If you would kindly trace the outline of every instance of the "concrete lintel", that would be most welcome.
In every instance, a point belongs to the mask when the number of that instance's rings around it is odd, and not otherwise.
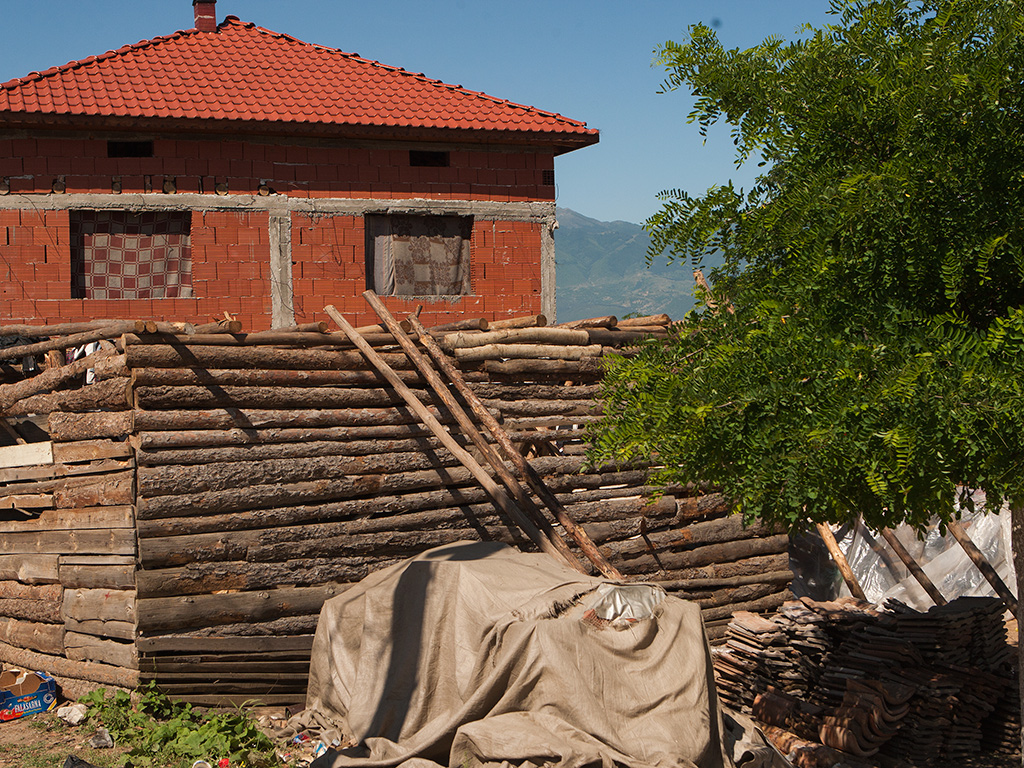
[[[176,194],[148,193],[105,194],[95,193],[70,193],[66,194],[16,194],[0,196],[0,210],[35,210],[110,209],[139,211],[148,210],[241,211],[265,211],[278,214],[295,213],[330,215],[363,215],[367,213],[400,213],[446,215],[469,215],[483,219],[543,222],[554,216],[555,203],[551,202],[516,202],[424,199],[420,198],[396,200],[350,198],[298,198],[279,195],[228,195],[220,196],[190,193]]]

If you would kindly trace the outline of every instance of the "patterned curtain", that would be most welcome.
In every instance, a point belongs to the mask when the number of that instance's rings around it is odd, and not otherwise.
[[[73,298],[112,299],[187,298],[192,296],[190,234],[191,212],[174,211],[137,213],[126,211],[72,211],[70,217],[72,280],[72,294]]]
[[[465,295],[471,293],[470,272],[470,244],[472,221],[471,217],[403,215],[370,215],[365,218],[373,245],[373,268],[374,288],[379,295],[413,296]]]

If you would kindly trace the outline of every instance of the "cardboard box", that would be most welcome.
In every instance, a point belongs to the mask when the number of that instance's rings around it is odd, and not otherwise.
[[[30,672],[17,669],[8,669],[0,673],[0,721],[8,721],[39,712],[48,711],[56,707],[56,681],[47,674],[40,672]]]

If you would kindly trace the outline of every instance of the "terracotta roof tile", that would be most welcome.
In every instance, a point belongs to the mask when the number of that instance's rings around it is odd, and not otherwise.
[[[85,114],[119,117],[220,119],[348,125],[367,125],[567,134],[596,137],[596,131],[561,115],[496,98],[324,46],[311,44],[228,17],[214,33],[189,30],[161,36],[0,84],[0,111],[74,116]]]

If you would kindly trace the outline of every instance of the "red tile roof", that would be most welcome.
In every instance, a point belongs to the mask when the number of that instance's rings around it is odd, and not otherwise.
[[[455,129],[550,136],[579,146],[597,141],[597,131],[561,115],[502,100],[328,47],[307,43],[228,16],[214,32],[180,31],[0,84],[0,119],[16,115],[224,121],[380,127],[399,129]]]

